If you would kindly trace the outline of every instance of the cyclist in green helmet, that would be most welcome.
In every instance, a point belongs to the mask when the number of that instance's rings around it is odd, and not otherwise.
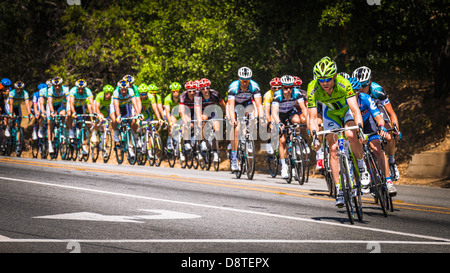
[[[323,124],[324,130],[353,126],[363,124],[362,116],[357,102],[357,98],[349,81],[342,76],[337,74],[337,67],[335,62],[328,57],[325,57],[315,64],[313,71],[315,79],[309,83],[307,90],[307,95],[310,131],[319,131],[317,120],[317,102],[323,103]],[[346,131],[345,134],[350,143],[351,149],[357,160],[361,176],[361,183],[366,186],[371,181],[363,159],[363,148],[357,136],[358,132],[354,131]],[[330,163],[333,179],[335,183],[338,195],[335,205],[340,207],[344,204],[343,193],[339,188],[339,170],[337,152],[338,145],[331,133],[326,136],[330,150]],[[313,148],[317,151],[320,147],[320,142],[315,142]]]
[[[147,87],[149,87],[149,92],[155,97],[157,105],[157,108],[161,117],[161,119],[166,119],[163,104],[163,100],[161,96],[158,92],[159,91],[159,87],[155,84],[151,84]]]
[[[138,88],[142,105],[142,112],[143,116],[142,120],[158,120],[162,121],[162,119],[157,106],[157,101],[154,95],[150,93],[150,91],[151,85],[147,85],[143,82]]]
[[[173,149],[171,138],[172,138],[173,125],[177,123],[177,122],[180,118],[178,108],[180,92],[182,87],[180,83],[176,82],[172,82],[169,87],[171,92],[170,94],[165,97],[164,102],[164,108],[166,117],[168,121],[170,127],[169,130],[168,140],[168,144],[167,148],[169,149]]]

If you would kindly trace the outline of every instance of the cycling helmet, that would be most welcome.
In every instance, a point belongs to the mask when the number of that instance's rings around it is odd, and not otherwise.
[[[302,80],[297,76],[293,76],[294,80],[294,86],[301,86],[302,84]]]
[[[198,87],[195,81],[187,81],[185,84],[185,89],[187,90],[198,89]]]
[[[105,85],[103,88],[104,93],[113,93],[114,89],[115,88],[111,85]]]
[[[51,78],[46,81],[47,88],[50,88],[52,85],[52,79]]]
[[[129,75],[125,75],[123,78],[124,81],[125,79],[128,83],[133,84],[135,80],[133,76],[128,74]]]
[[[63,80],[62,78],[58,76],[58,77],[53,78],[52,83],[52,85],[62,85],[63,81]]]
[[[87,82],[83,79],[80,79],[76,81],[75,85],[79,88],[83,88],[87,86]]]
[[[281,86],[281,81],[279,77],[277,77],[273,78],[270,82],[270,86],[272,87],[273,86]]]
[[[2,78],[0,82],[3,86],[7,87],[11,85],[11,80],[7,78],[3,78],[3,80]]]
[[[40,90],[46,88],[47,88],[47,84],[43,83],[42,83],[38,85],[37,89]]]
[[[337,66],[335,62],[328,57],[324,57],[319,61],[315,64],[313,71],[314,75],[318,78],[329,78],[334,76],[337,72]]]
[[[176,82],[172,82],[170,85],[170,87],[169,87],[171,91],[177,91],[181,90],[182,87],[180,83]]]
[[[148,88],[147,84],[143,83],[139,85],[138,90],[140,94],[144,93],[148,93],[149,88]]]
[[[354,91],[358,91],[361,87],[361,85],[360,81],[356,78],[352,78],[354,77],[348,79],[352,86],[352,88]]]
[[[281,77],[280,81],[283,86],[293,86],[295,81],[293,76],[288,75],[284,75],[286,76]]]
[[[148,90],[149,92],[154,94],[157,93],[158,89],[158,86],[154,84],[150,84],[149,86],[148,84]]]
[[[363,84],[370,81],[372,79],[372,75],[371,70],[367,67],[365,66],[363,66],[358,68],[352,73],[352,77],[355,78],[356,78]]]
[[[25,84],[23,82],[19,81],[17,81],[14,85],[15,88],[19,89],[23,89],[25,86]]]
[[[199,88],[208,87],[212,86],[211,85],[211,81],[206,78],[202,78],[199,82]]]
[[[338,75],[340,75],[347,79],[351,78],[349,77],[351,76],[347,73],[345,72],[339,72]]]
[[[252,72],[250,68],[246,67],[241,67],[238,71],[238,73],[239,79],[244,80],[250,80],[252,76]]]
[[[119,88],[128,88],[129,86],[128,87],[128,83],[127,81],[122,79],[123,80],[120,80],[117,84]]]

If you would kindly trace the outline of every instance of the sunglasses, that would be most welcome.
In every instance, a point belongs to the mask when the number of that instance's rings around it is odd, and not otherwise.
[[[319,77],[318,81],[321,83],[329,82],[334,78],[330,77],[332,78],[320,79]]]
[[[195,90],[189,90],[186,92],[191,93],[195,93],[197,91]]]
[[[241,83],[249,83],[250,80],[240,80]]]
[[[361,82],[361,87],[365,87],[369,85],[370,84],[370,80],[369,80],[367,81],[366,81],[362,83]]]
[[[147,95],[147,93],[142,93],[141,92],[140,97],[146,97]]]
[[[294,87],[290,86],[283,86],[282,88],[285,90],[291,89]]]

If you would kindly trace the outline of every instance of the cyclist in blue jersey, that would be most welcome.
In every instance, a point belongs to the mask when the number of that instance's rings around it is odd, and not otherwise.
[[[53,144],[54,137],[53,132],[53,117],[56,115],[66,115],[66,106],[67,100],[69,93],[69,87],[63,84],[63,79],[60,77],[56,77],[52,79],[51,85],[47,90],[47,125],[48,123],[47,130],[49,146],[49,153],[54,153]]]
[[[42,108],[40,93],[40,90],[47,87],[46,84],[40,83],[37,88],[37,91],[33,93],[32,98],[32,106],[31,111],[35,118],[33,124],[32,140],[36,140],[38,136],[41,138],[43,137],[43,128],[42,124],[44,121],[43,119],[45,115],[44,113],[45,109]],[[39,133],[38,130],[38,126],[39,128]]]
[[[88,100],[90,105],[94,105],[92,92],[87,86],[87,82],[83,79],[78,79],[75,84],[76,86],[71,89],[68,96],[67,111],[68,114],[67,119],[67,125],[69,129],[69,138],[74,138],[73,123],[72,124],[73,119],[78,114],[83,114],[86,112],[85,105]],[[90,107],[88,112],[93,115],[93,113]]]
[[[306,123],[306,118],[307,110],[303,96],[298,88],[293,88],[295,81],[294,77],[285,74],[281,79],[282,88],[274,93],[273,98],[271,111],[274,123],[277,124],[279,131],[283,130],[287,120],[294,124]],[[287,156],[286,135],[282,134],[279,140],[279,153],[281,164],[281,174],[282,178],[288,178],[289,175],[288,170],[288,166],[285,160]],[[298,106],[301,111],[296,110]]]
[[[129,83],[125,80],[119,80],[118,84],[113,93],[112,99],[113,106],[111,110],[110,116],[112,120],[112,126],[115,132],[114,135],[114,141],[119,143],[119,132],[117,129],[118,123],[120,123],[122,118],[136,116],[140,114],[137,103],[134,90],[130,88]],[[136,133],[137,125],[134,119],[131,123],[132,128]]]
[[[232,150],[231,154],[232,158],[232,163],[231,168],[232,172],[238,171],[239,167],[237,163],[237,153],[238,139],[237,135],[240,130],[240,123],[236,121],[236,106],[241,105],[245,108],[244,115],[251,112],[255,113],[255,117],[263,117],[264,113],[262,105],[262,98],[259,85],[255,81],[251,80],[252,72],[250,68],[246,67],[241,67],[238,71],[239,80],[234,81],[229,85],[228,92],[228,112],[232,126],[234,126],[234,138],[231,139],[231,146]],[[247,108],[248,106],[253,105],[253,99],[256,106],[256,112],[253,107]]]
[[[385,178],[388,191],[391,196],[395,196],[398,192],[392,182],[391,176],[387,159],[381,146],[381,138],[385,138],[388,134],[385,126],[385,122],[373,99],[367,94],[360,92],[361,85],[358,79],[354,78],[349,78],[352,87],[358,97],[358,103],[363,119],[363,130],[365,134],[377,132],[379,134],[371,136],[368,140],[370,146],[376,158]],[[363,193],[369,193],[369,186],[367,185],[363,187]]]
[[[386,128],[393,128],[393,124],[395,123],[399,131],[399,122],[397,116],[389,99],[384,89],[378,84],[372,81],[372,73],[369,67],[363,66],[358,68],[353,72],[352,77],[357,78],[361,83],[361,92],[368,94],[373,98],[384,118],[386,122]],[[395,136],[389,133],[386,139],[387,140],[387,144],[385,148],[389,163],[395,171],[392,175],[392,179],[395,181],[399,179],[399,172],[395,162],[396,141],[400,140],[402,136],[400,130]]]
[[[18,116],[17,122],[13,125],[17,127],[20,125],[22,119],[21,118],[22,114],[21,107],[21,103],[25,103],[29,118],[32,116],[31,112],[31,108],[29,102],[29,96],[28,92],[24,89],[25,85],[22,81],[17,81],[14,85],[15,89],[9,92],[8,100],[9,104],[9,116]],[[8,137],[10,136],[10,125],[8,124],[5,131],[5,136]],[[21,137],[18,135],[18,140]]]

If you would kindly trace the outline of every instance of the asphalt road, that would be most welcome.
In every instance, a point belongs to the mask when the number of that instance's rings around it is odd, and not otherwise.
[[[352,226],[348,221],[345,210],[336,208],[333,199],[327,196],[325,182],[320,179],[312,179],[304,185],[288,184],[280,178],[273,179],[264,174],[256,174],[252,182],[245,178],[237,179],[229,172],[220,172],[158,167],[56,161],[0,156],[0,253],[63,253],[67,252],[98,253],[250,253],[367,253],[371,252],[392,253],[450,253],[450,189],[409,186],[397,186],[399,193],[394,202],[395,211],[384,217],[381,211],[370,196],[363,196],[364,222],[356,221]]]

